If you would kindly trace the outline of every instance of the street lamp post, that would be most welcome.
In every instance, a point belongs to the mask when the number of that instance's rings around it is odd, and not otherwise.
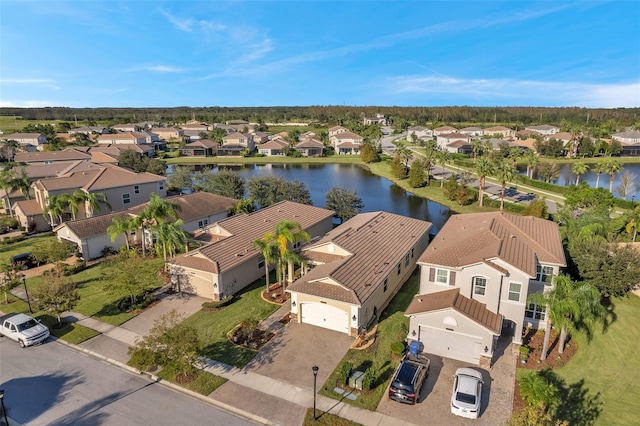
[[[6,412],[6,408],[4,404],[4,390],[2,389],[0,389],[0,409],[2,410],[1,413],[4,418],[4,423],[9,426],[8,417]]]
[[[23,273],[21,276],[23,284],[29,309],[29,313],[33,313],[32,308],[30,302],[29,294],[27,289],[26,282],[26,277]]]
[[[315,421],[317,420],[316,413],[316,389],[317,375],[319,368],[318,366],[314,365],[312,368],[313,373],[314,377],[313,401],[313,420]]]

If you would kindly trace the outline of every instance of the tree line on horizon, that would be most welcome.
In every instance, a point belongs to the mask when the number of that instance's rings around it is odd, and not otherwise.
[[[638,124],[640,120],[640,108],[611,108],[547,107],[482,107],[460,106],[425,107],[375,106],[351,106],[329,105],[327,106],[276,106],[254,107],[196,107],[114,108],[105,107],[95,108],[46,107],[38,108],[20,108],[6,107],[0,108],[0,116],[18,116],[26,120],[57,120],[89,122],[106,121],[116,123],[151,121],[178,123],[194,119],[205,122],[224,122],[229,120],[240,119],[252,122],[265,123],[307,122],[321,126],[328,124],[343,124],[353,121],[361,121],[363,116],[374,116],[378,113],[386,115],[396,126],[404,127],[415,124],[438,123],[475,123],[481,125],[510,125],[520,130],[528,125],[543,124],[560,125],[564,122],[576,125],[592,126],[611,121],[615,122],[619,128]]]

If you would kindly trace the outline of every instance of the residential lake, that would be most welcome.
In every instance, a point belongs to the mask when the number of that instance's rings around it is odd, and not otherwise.
[[[364,205],[362,212],[386,211],[431,222],[433,226],[430,230],[430,234],[436,234],[442,227],[451,214],[449,208],[440,204],[414,195],[388,180],[373,174],[365,168],[356,165],[334,164],[246,164],[235,166],[225,164],[219,167],[235,170],[246,179],[255,176],[275,175],[291,181],[297,180],[305,184],[310,193],[314,205],[321,207],[325,205],[325,195],[332,187],[340,187],[355,191],[362,200]],[[213,172],[219,170],[217,166],[194,166],[195,170],[209,169]],[[171,165],[166,172],[171,174]]]
[[[614,189],[614,196],[620,198],[615,189],[619,184],[622,176],[625,171],[628,171],[634,175],[635,190],[628,194],[627,200],[631,200],[632,195],[637,199],[640,199],[640,164],[625,164],[620,172],[616,174],[613,187]],[[554,183],[564,186],[568,186],[576,182],[576,177],[572,171],[572,164],[563,164],[560,168],[560,172],[558,180]],[[580,181],[586,181],[591,187],[595,187],[597,178],[597,174],[591,171],[590,172],[580,177]],[[609,189],[610,175],[602,173],[599,182],[599,188]],[[526,169],[521,169],[522,174],[526,174]],[[590,167],[594,167],[596,164],[589,164]]]

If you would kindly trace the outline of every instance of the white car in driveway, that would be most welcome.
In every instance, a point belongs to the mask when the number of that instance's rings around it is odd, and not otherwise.
[[[481,399],[483,382],[481,373],[471,368],[458,368],[454,376],[454,383],[451,401],[451,413],[466,418],[475,419],[479,417],[481,406]]]

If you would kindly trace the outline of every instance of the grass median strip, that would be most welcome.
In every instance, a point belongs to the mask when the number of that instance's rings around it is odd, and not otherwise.
[[[156,375],[165,380],[167,380],[182,387],[206,396],[210,394],[219,387],[228,381],[223,378],[202,370],[198,370],[195,374],[196,377],[192,380],[186,383],[179,383],[176,379],[176,373],[171,367],[165,367]]]

